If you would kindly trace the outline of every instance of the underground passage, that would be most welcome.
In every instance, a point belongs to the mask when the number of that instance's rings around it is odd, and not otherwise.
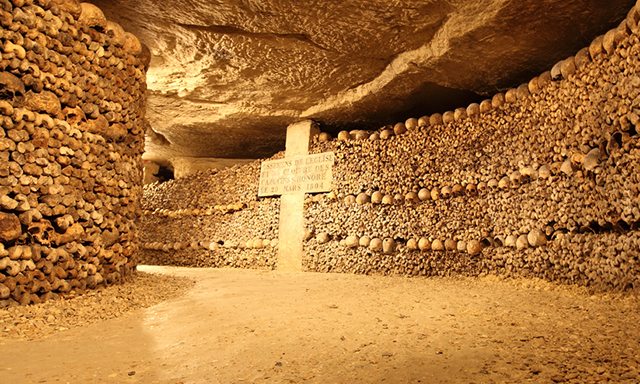
[[[640,77],[640,4],[627,0],[597,1],[432,0],[314,2],[302,1],[177,1],[165,4],[156,0],[0,0],[0,350],[6,357],[0,365],[0,383],[640,383]]]

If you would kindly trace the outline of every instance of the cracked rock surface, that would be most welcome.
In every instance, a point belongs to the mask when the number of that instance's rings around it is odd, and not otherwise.
[[[175,0],[169,6],[157,0],[93,0],[108,16],[139,36],[152,52],[151,68],[148,73],[148,116],[153,132],[147,138],[147,158],[159,160],[175,157],[206,157],[253,158],[267,156],[283,148],[286,125],[303,118],[315,118],[329,129],[355,125],[371,127],[429,113],[462,106],[507,87],[518,85],[589,44],[591,40],[619,23],[635,1],[627,0],[596,1],[592,0],[563,1],[471,0],[347,0],[338,2],[230,0]]]

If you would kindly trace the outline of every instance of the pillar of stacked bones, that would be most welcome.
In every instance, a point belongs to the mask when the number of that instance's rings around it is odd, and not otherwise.
[[[71,0],[0,0],[0,306],[33,303],[120,281],[131,273],[136,264],[137,236],[134,220],[140,214],[141,182],[141,155],[143,147],[145,76],[148,57],[138,40],[115,23],[108,21],[96,6]]]

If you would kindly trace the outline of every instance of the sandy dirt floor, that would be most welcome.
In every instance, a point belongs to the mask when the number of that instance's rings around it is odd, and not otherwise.
[[[65,330],[33,340],[20,340],[6,336],[0,338],[0,383],[422,383],[520,383],[588,382],[640,383],[640,305],[637,296],[591,295],[582,290],[526,280],[503,281],[493,278],[471,279],[435,279],[361,276],[334,274],[289,274],[266,271],[140,267],[144,271],[184,276],[197,282],[186,293],[148,308],[134,310],[119,317]]]

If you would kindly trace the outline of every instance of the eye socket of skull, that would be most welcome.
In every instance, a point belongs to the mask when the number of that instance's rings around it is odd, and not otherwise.
[[[37,227],[30,227],[28,230],[29,233],[33,235],[36,235],[40,233],[41,232],[41,228],[36,226]]]

